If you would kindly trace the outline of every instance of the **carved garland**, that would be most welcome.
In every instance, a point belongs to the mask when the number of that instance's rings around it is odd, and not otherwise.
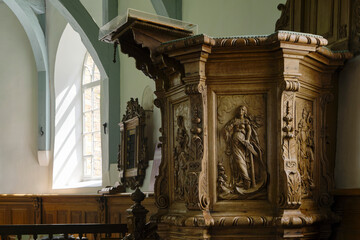
[[[199,175],[201,171],[201,164],[204,152],[203,141],[202,110],[202,98],[200,94],[190,95],[191,109],[191,119],[192,127],[190,131],[191,133],[190,155],[189,158],[188,169],[185,182],[187,189],[186,187],[185,203],[187,208],[193,210],[199,210]]]

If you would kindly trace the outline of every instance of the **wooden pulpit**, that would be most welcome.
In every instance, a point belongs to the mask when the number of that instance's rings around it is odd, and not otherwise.
[[[331,210],[332,199],[331,192],[334,187],[334,164],[336,140],[337,98],[338,73],[345,60],[351,57],[351,53],[343,52],[335,53],[326,48],[327,40],[320,36],[303,33],[280,31],[267,36],[248,36],[212,38],[202,34],[194,35],[188,25],[129,13],[123,21],[108,23],[101,37],[103,41],[119,44],[123,53],[135,58],[137,68],[155,81],[157,98],[154,104],[161,109],[162,121],[161,133],[162,147],[162,161],[155,185],[155,195],[158,213],[151,218],[158,223],[158,234],[165,239],[328,239],[331,233],[331,225],[339,219]]]

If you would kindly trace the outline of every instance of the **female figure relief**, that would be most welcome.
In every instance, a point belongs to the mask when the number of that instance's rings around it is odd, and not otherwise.
[[[228,182],[229,191],[226,195],[242,195],[247,193],[251,193],[258,190],[262,186],[266,179],[266,168],[262,160],[262,152],[255,127],[258,127],[255,122],[250,119],[247,114],[247,107],[242,105],[237,108],[235,117],[228,122],[224,127],[224,136],[226,144],[226,153],[229,157],[230,176]],[[234,196],[230,196],[222,198],[234,198]]]
[[[186,130],[183,116],[178,116],[177,118],[177,122],[178,128],[176,133],[175,144],[174,154],[175,174],[175,192],[177,196],[176,197],[181,200],[185,199],[184,198],[184,185],[187,165],[188,153],[188,149],[189,137]]]
[[[302,180],[302,193],[304,197],[311,196],[311,192],[314,187],[313,176],[314,154],[314,138],[313,121],[312,116],[310,111],[308,111],[304,108],[302,112],[302,118],[299,120],[297,133],[298,153],[299,168]]]

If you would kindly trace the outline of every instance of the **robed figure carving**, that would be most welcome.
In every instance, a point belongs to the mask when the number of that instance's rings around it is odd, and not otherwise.
[[[235,117],[228,122],[224,127],[224,136],[226,144],[226,148],[225,152],[228,157],[230,171],[227,171],[228,176],[220,176],[221,174],[226,174],[226,172],[221,170],[218,178],[226,182],[221,182],[220,197],[224,199],[239,199],[248,198],[256,195],[252,194],[257,192],[265,185],[267,177],[266,166],[263,160],[263,151],[261,148],[256,130],[260,126],[255,119],[251,119],[248,115],[246,106],[243,105],[237,108]],[[219,164],[219,169],[223,168],[222,164]]]
[[[177,122],[178,128],[176,134],[174,153],[175,171],[175,198],[180,200],[184,200],[184,198],[185,190],[184,192],[185,184],[184,186],[187,167],[188,151],[189,137],[186,130],[183,116],[178,116],[177,118]]]

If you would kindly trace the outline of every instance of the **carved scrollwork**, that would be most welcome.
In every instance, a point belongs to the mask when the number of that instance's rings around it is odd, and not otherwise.
[[[297,79],[295,80],[285,80],[282,82],[282,86],[281,87],[283,91],[288,91],[295,92],[299,91],[300,87],[300,83]]]
[[[262,127],[263,120],[261,115],[255,116],[248,113],[248,109],[245,105],[236,106],[235,116],[226,122],[222,130],[225,144],[226,146],[224,150],[228,162],[226,164],[230,167],[227,172],[222,162],[218,162],[218,178],[217,180],[219,196],[220,199],[247,199],[256,197],[266,185],[267,179],[267,168],[264,159],[264,151],[261,146],[259,138],[258,129]]]
[[[136,99],[132,98],[127,103],[126,112],[123,116],[122,121],[125,121],[131,119],[135,117],[140,117],[145,118],[145,112],[144,110],[139,103],[137,97]]]
[[[279,19],[277,20],[276,24],[275,31],[281,30],[285,30],[288,28],[290,17],[290,0],[289,0],[285,3],[287,4],[279,4],[277,7],[280,12],[281,10],[281,15]]]

